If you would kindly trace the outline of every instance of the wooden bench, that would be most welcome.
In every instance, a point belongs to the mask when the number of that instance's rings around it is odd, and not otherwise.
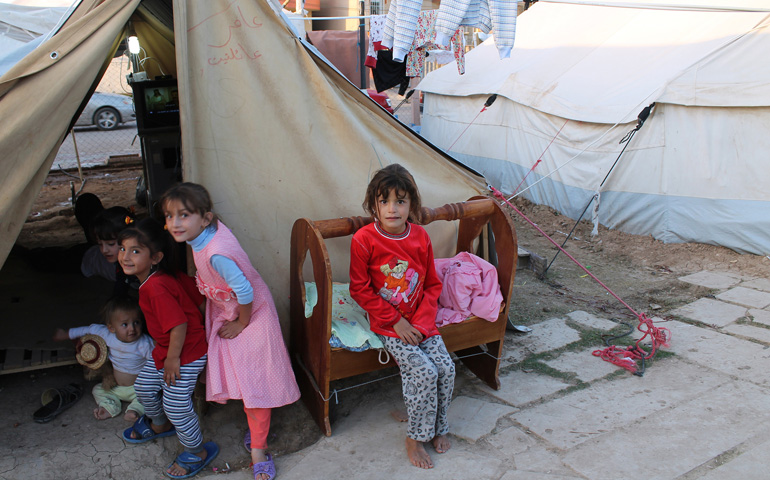
[[[324,239],[349,236],[372,221],[372,217],[357,216],[317,221],[299,219],[294,223],[291,240],[290,285],[290,351],[302,397],[311,414],[326,435],[332,435],[329,414],[330,382],[396,365],[392,360],[386,365],[380,364],[377,350],[355,352],[330,346],[332,310],[332,269]],[[498,374],[518,253],[515,230],[511,221],[494,200],[486,197],[474,197],[465,202],[449,204],[435,209],[422,208],[422,226],[437,221],[459,220],[456,251],[478,253],[477,245],[485,245],[488,234],[487,224],[491,226],[499,280],[504,302],[497,321],[491,322],[474,316],[459,324],[451,324],[441,328],[440,332],[449,351],[455,352],[469,369],[492,388],[500,389]],[[303,268],[308,251],[313,270],[313,280],[317,287],[318,302],[309,318],[305,317],[305,291]]]

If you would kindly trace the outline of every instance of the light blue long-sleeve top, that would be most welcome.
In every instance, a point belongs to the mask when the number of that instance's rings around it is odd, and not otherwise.
[[[250,283],[241,270],[233,260],[224,256],[215,254],[210,258],[210,262],[215,271],[223,277],[228,285],[234,292],[237,300],[240,305],[247,305],[253,301],[253,289]],[[209,225],[194,239],[187,242],[195,252],[200,252],[213,238],[217,231],[215,225]]]

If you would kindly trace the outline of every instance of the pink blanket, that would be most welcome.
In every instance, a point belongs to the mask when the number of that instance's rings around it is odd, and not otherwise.
[[[443,284],[443,289],[438,301],[438,311],[436,323],[439,327],[452,323],[457,323],[461,322],[470,316],[476,316],[491,321],[496,321],[499,315],[500,307],[503,300],[496,270],[490,263],[472,254],[466,252],[462,252],[452,258],[446,259],[435,259],[436,271]]]

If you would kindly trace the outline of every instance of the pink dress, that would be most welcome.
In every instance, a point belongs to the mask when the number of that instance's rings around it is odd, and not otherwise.
[[[208,401],[223,403],[231,399],[242,399],[246,408],[274,408],[292,403],[299,398],[300,394],[282,335],[277,313],[269,290],[235,237],[225,225],[219,222],[216,234],[200,252],[192,252],[197,269],[196,279],[200,292],[207,297],[206,308],[206,332],[208,340],[208,359],[206,379],[206,397]],[[250,324],[234,339],[222,339],[216,334],[223,322],[238,319],[239,307],[235,295],[225,281],[210,264],[212,255],[222,255],[234,261],[249,281],[254,292]]]

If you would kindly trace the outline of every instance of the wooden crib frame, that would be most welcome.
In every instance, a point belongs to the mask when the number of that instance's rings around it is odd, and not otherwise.
[[[324,239],[348,236],[372,221],[371,217],[354,216],[320,221],[298,219],[293,226],[291,240],[290,285],[290,351],[302,397],[311,414],[325,435],[331,436],[329,413],[330,382],[396,365],[392,360],[386,365],[380,364],[377,350],[355,352],[330,346],[332,303],[332,270]],[[512,222],[493,199],[479,196],[465,202],[449,204],[433,209],[422,207],[423,225],[440,220],[460,220],[456,252],[473,252],[474,240],[486,236],[486,224],[491,225],[497,261],[497,270],[504,303],[497,321],[491,322],[475,317],[439,329],[449,351],[457,354],[468,368],[492,388],[500,389],[498,374],[518,253],[516,232]],[[305,317],[305,296],[303,265],[309,251],[318,295],[318,302],[309,318]]]

